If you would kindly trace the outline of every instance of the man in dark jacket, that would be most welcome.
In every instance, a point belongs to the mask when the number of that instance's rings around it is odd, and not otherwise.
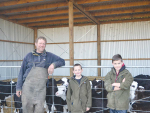
[[[106,89],[108,93],[107,98],[108,98],[108,102],[107,107],[110,108],[110,113],[127,113],[127,110],[129,106],[130,86],[132,84],[133,80],[133,78],[130,72],[126,69],[125,70],[125,66],[122,60],[122,59],[121,55],[118,54],[114,55],[112,59],[112,63],[114,67],[112,68],[110,72],[109,71],[105,78],[105,89]]]
[[[22,64],[18,78],[16,89],[16,94],[19,98],[21,94],[22,96],[22,100],[23,112],[26,113],[42,113],[43,108],[42,103],[43,104],[43,99],[45,102],[46,90],[46,83],[48,76],[48,74],[52,74],[53,73],[55,68],[65,65],[65,60],[57,56],[52,53],[48,52],[47,53],[45,49],[47,41],[45,37],[38,37],[35,42],[36,49],[32,52],[28,53],[25,57]],[[31,103],[33,101],[36,103]],[[39,105],[38,107],[38,103]],[[37,108],[36,106],[37,105]]]

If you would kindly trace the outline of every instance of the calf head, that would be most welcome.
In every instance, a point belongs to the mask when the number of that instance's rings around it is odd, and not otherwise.
[[[56,96],[60,97],[64,100],[66,100],[66,86],[60,85],[62,86],[57,86],[58,90],[55,94]]]
[[[135,93],[138,87],[138,83],[135,81],[133,81],[130,87],[130,98],[131,100],[135,99],[136,95],[136,93]]]
[[[92,82],[93,88],[96,92],[102,92],[102,91],[104,87],[104,82],[102,80],[98,80],[94,79]]]

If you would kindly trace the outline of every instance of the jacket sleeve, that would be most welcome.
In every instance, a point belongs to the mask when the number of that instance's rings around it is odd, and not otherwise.
[[[69,83],[67,91],[67,95],[66,99],[68,108],[68,111],[71,111],[71,100],[72,90],[70,86],[70,83]]]
[[[56,55],[51,53],[52,63],[54,66],[54,68],[60,67],[65,65],[65,60]]]
[[[107,92],[112,92],[114,89],[112,85],[110,75],[111,75],[110,72],[105,76],[104,85],[104,86]]]
[[[133,78],[130,72],[125,76],[125,82],[120,83],[120,88],[123,89],[129,89],[129,88],[131,85],[133,81]]]
[[[16,91],[21,91],[22,90],[23,80],[23,76],[26,70],[27,62],[25,58],[24,58],[23,62],[21,66],[20,71],[18,77],[16,88]]]
[[[88,93],[87,91],[88,96],[88,100],[86,106],[87,107],[91,108],[92,104],[92,99],[91,90],[91,86],[89,80],[87,82],[87,89]]]

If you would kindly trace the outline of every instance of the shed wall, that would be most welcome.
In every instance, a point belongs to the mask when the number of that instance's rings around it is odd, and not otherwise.
[[[150,49],[150,40],[140,41],[122,41],[123,40],[146,39],[150,39],[150,21],[147,21],[143,22],[136,22],[124,23],[106,24],[100,25],[100,31],[101,49],[101,58],[104,59],[111,59],[114,54],[121,54],[123,58],[127,59],[144,58],[150,58],[150,54],[148,50]],[[50,43],[69,42],[69,30],[68,26],[63,28],[59,28],[39,29],[38,32],[38,36],[45,35],[48,40],[48,43]],[[92,42],[90,43],[74,43],[74,58],[77,59],[97,59],[97,44],[96,42]],[[87,26],[79,26],[74,27],[74,42],[91,41],[97,41],[97,26],[95,25],[91,25]],[[69,44],[51,44],[47,45],[46,50],[51,52],[65,59],[69,59]],[[125,65],[128,66],[147,66],[150,62],[149,60],[124,60]],[[150,68],[129,68],[130,72],[135,76],[139,74],[150,74],[149,69]],[[84,66],[93,66],[97,65],[97,60],[75,60],[75,63],[80,63]],[[84,69],[83,74],[87,76],[97,76],[97,69],[91,68],[92,69],[86,68],[88,69]],[[111,60],[102,60],[101,62],[101,66],[112,66],[111,64]],[[105,76],[110,69],[111,68],[105,68],[101,69],[101,76]],[[60,75],[65,75],[60,72],[57,72],[53,74]],[[69,69],[65,69],[65,74],[69,74]],[[119,40],[121,41],[108,42],[109,40]],[[69,61],[67,61],[66,65],[69,65]]]
[[[11,41],[24,42],[33,43],[34,41],[34,31],[32,29],[21,26],[22,25],[15,24],[11,22],[1,19],[0,20],[0,40],[7,40]],[[0,60],[23,60],[23,59],[26,54],[34,49],[34,45],[32,44],[12,43],[14,42],[4,42],[0,41],[0,50],[2,54],[0,56]],[[17,78],[19,72],[19,68],[11,68],[13,69],[7,68],[0,68],[0,80],[7,79],[8,79],[12,76],[14,77],[12,78]],[[20,66],[22,62],[23,61],[17,61],[13,62],[0,62],[0,66]]]

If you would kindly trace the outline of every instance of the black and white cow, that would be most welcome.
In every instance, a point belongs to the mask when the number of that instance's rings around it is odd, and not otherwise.
[[[150,106],[150,83],[149,85],[150,80],[150,76],[146,75],[139,75],[135,77],[134,76],[134,80],[130,88],[130,100],[131,98],[130,107],[130,112],[132,111],[136,113],[139,113],[140,111],[140,113],[149,111],[150,113],[150,108],[147,106]]]
[[[106,106],[107,106],[107,100],[106,95],[107,97],[107,92],[104,88],[104,81],[100,80],[98,80],[94,79],[92,82],[92,86],[91,84],[92,88],[92,106],[90,110],[88,111],[91,112],[106,113],[108,113],[109,110],[108,109]]]
[[[4,105],[7,106],[6,101],[6,99],[5,98],[11,95],[12,91],[10,90],[13,89],[15,86],[17,84],[12,81],[6,82],[0,81],[0,93],[1,107],[1,112],[3,112],[3,107]]]
[[[63,104],[63,113],[67,113],[67,108],[68,110],[66,99],[66,94],[67,90],[66,86],[62,85],[61,86],[57,86],[58,88],[58,90],[55,94],[56,96],[61,97],[61,100]]]
[[[49,112],[50,113],[52,109],[51,108],[53,104],[54,104],[57,111],[57,113],[63,112],[63,108],[62,104],[63,104],[61,100],[61,97],[59,97],[55,96],[55,94],[58,90],[57,86],[56,82],[57,83],[55,79],[51,78],[52,79],[48,79],[46,93],[46,101],[49,111],[47,113]]]

